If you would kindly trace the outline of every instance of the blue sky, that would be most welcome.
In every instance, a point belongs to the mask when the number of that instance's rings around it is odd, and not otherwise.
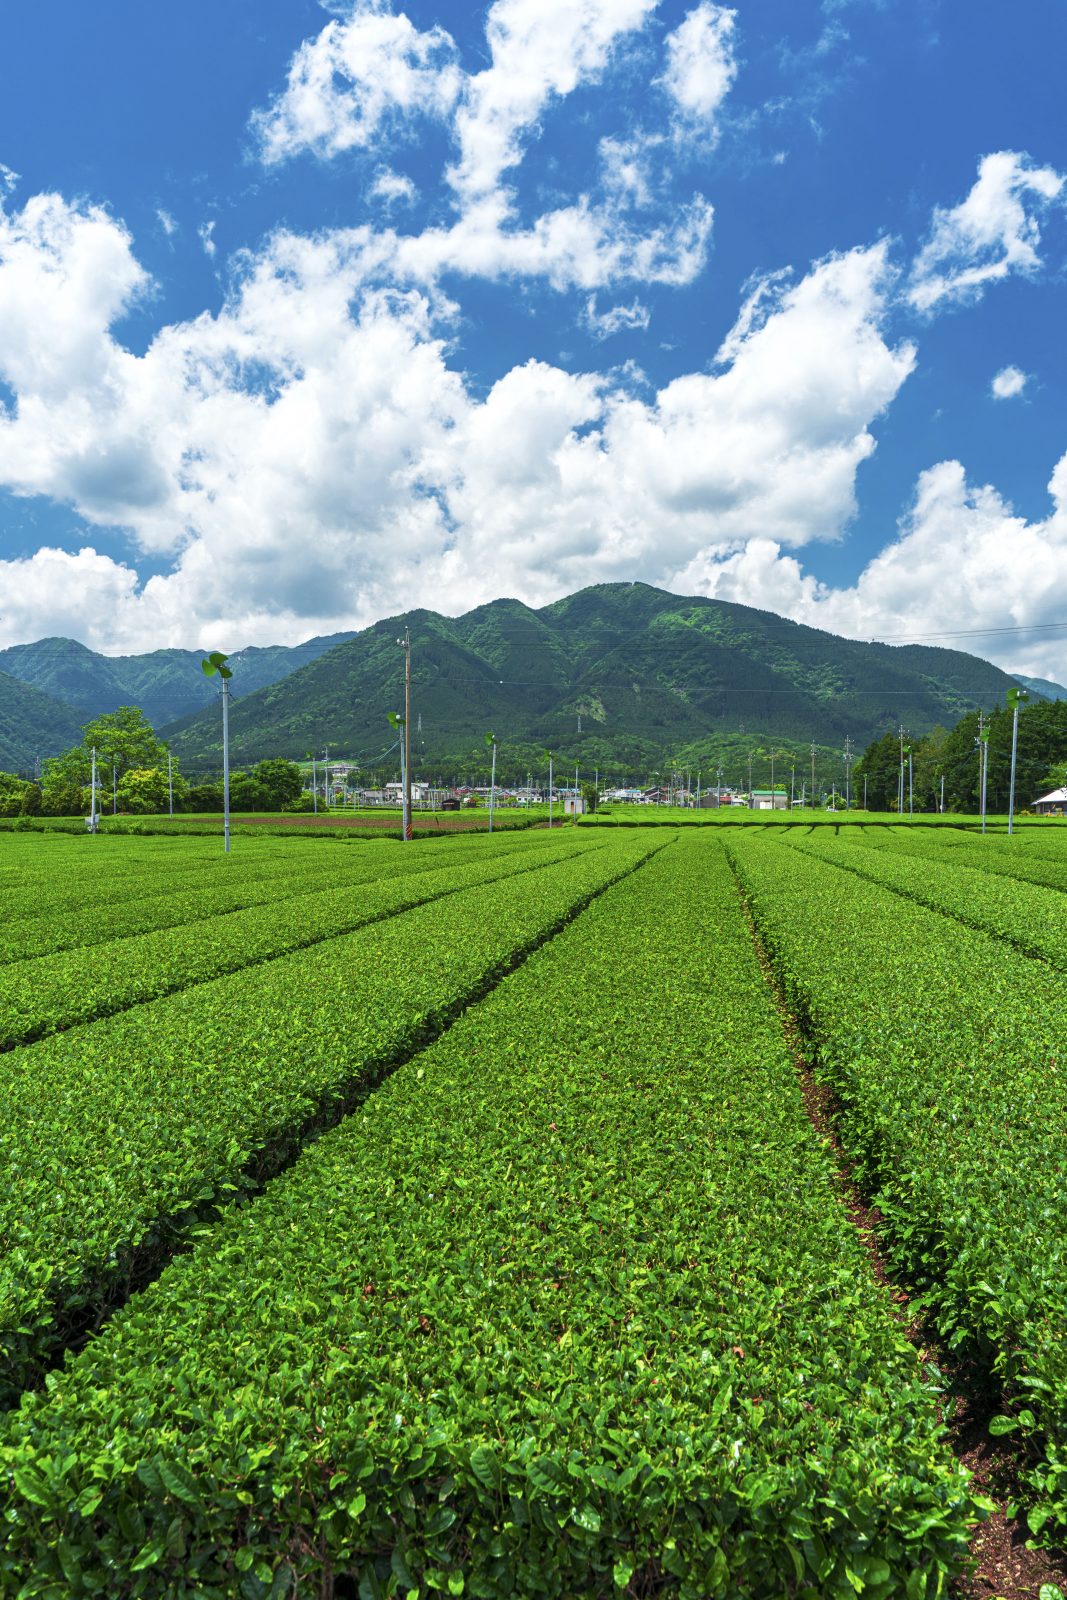
[[[1067,675],[1067,392],[1063,358],[1066,155],[1057,65],[1067,54],[1067,14],[1059,0],[1013,8],[913,0],[698,0],[494,0],[494,4],[190,0],[181,8],[61,0],[6,8],[0,36],[0,428],[0,644],[60,631],[110,652],[172,644],[292,641],[423,603],[453,612],[505,593],[539,604],[588,583],[633,578],[764,606],[854,637],[943,637],[1021,671]]]

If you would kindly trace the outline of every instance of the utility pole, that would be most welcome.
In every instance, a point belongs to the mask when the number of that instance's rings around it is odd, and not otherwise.
[[[981,830],[984,835],[986,831],[987,766],[989,731],[985,726],[984,717],[984,712],[980,710],[979,717],[979,729],[976,741],[979,753],[980,775],[979,773]]]
[[[406,628],[402,643],[405,651],[405,705],[402,734],[403,752],[403,839],[410,842],[413,838],[411,814],[411,745],[410,738],[411,716],[411,653],[410,630]]]
[[[790,771],[791,775],[790,784],[790,812],[794,806],[795,793],[795,759],[791,764]]]
[[[169,815],[173,818],[173,784],[172,755],[168,750],[168,782],[169,804]]]
[[[206,676],[219,675],[222,690],[223,732],[224,847],[225,854],[230,852],[230,794],[229,771],[228,733],[229,680],[233,671],[226,665],[227,657],[219,652],[212,652],[208,657],[202,660],[202,670]]]
[[[549,830],[553,825],[553,757],[551,752],[548,752],[549,770],[548,778],[549,792],[548,798],[549,802]]]
[[[1021,686],[1016,686],[1007,690],[1007,700],[1013,711],[1010,782],[1008,821],[1008,835],[1012,835],[1013,827],[1016,764],[1019,711],[1020,702],[1029,698],[1028,690]]]
[[[902,816],[904,801],[904,739],[906,730],[902,724],[898,728],[900,754],[899,759],[898,802],[898,817]]]
[[[411,811],[411,756],[410,733],[411,709],[411,656],[410,631],[405,630],[405,727],[404,731],[405,749],[405,840],[413,840]]]
[[[491,749],[492,757],[489,815],[488,831],[491,835],[493,829],[493,823],[495,792],[495,773],[497,748],[495,735],[491,732],[486,735],[486,745]]]
[[[754,801],[752,777],[752,770],[753,756],[750,749],[748,760],[748,773],[749,809],[754,809]]]
[[[313,807],[313,813],[317,815],[317,762],[316,758],[313,754],[311,758],[312,764],[312,785]]]
[[[91,795],[90,832],[97,833],[97,805],[96,801],[97,789],[97,754],[95,745],[91,752]]]
[[[810,745],[811,766],[812,806],[814,809],[816,802],[816,779],[815,774],[816,752],[816,745],[813,740]]]
[[[944,802],[944,790],[945,778],[943,772],[940,779],[940,813],[944,814],[945,807]]]
[[[324,801],[327,813],[329,812],[331,804],[331,792],[329,758],[328,744],[324,746]]]
[[[846,735],[844,758],[846,785],[846,810],[851,809],[851,788],[850,784],[852,753],[852,742],[850,737]]]
[[[863,783],[864,783],[863,798],[863,808],[866,813],[867,807],[867,786],[868,780],[865,773]]]
[[[908,789],[909,811],[909,819],[913,821],[913,752],[910,743],[906,747],[906,751],[908,759]]]
[[[117,815],[117,770],[116,765],[114,762],[112,765],[113,791],[113,815]]]

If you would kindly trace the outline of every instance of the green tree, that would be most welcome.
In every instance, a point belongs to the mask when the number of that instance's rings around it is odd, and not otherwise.
[[[289,802],[296,800],[302,792],[303,779],[300,767],[295,763],[282,758],[260,760],[252,769],[249,777],[263,787],[269,798],[268,810],[280,810]]]
[[[118,785],[117,794],[118,807],[120,811],[135,814],[159,814],[169,810],[169,792],[168,773],[165,767],[133,768],[124,773]],[[188,787],[181,775],[175,772],[173,779],[175,807],[179,807],[187,792]]]
[[[190,787],[185,797],[185,808],[196,813],[221,813],[223,806],[222,782],[206,782]]]
[[[166,773],[168,752],[139,707],[124,706],[84,724],[82,743],[57,756],[45,760],[42,786],[44,807],[50,815],[69,815],[73,790],[89,787],[91,780],[91,751],[96,749],[98,789],[102,797],[110,792],[113,766],[120,781],[130,771],[161,770]]]
[[[272,797],[267,787],[249,773],[237,772],[230,775],[230,802],[232,811],[249,812],[261,812],[277,809],[272,803]]]
[[[119,777],[132,770],[167,769],[167,748],[156,736],[151,725],[139,707],[121,706],[117,710],[94,719],[83,726],[83,746],[87,757],[92,748],[96,749],[99,774],[110,773],[111,767],[115,768]]]
[[[29,786],[26,781],[12,774],[0,772],[0,816],[11,817],[20,815],[23,796]]]
[[[44,788],[42,794],[42,807],[44,814],[51,816],[73,817],[87,814],[89,807],[88,791],[75,783],[52,782]]]
[[[946,749],[949,736],[948,730],[937,724],[916,744],[914,758],[914,801],[916,810],[930,812],[938,810],[940,800],[940,782],[942,774],[946,772]]]
[[[42,790],[36,783],[28,783],[21,799],[20,810],[20,816],[39,816],[42,811]]]
[[[58,756],[46,759],[43,764],[42,786],[46,808],[53,814],[62,815],[66,812],[52,810],[53,805],[73,791],[89,785],[91,777],[91,764],[89,752],[84,746],[78,745]]]
[[[853,793],[862,804],[865,778],[867,791],[867,809],[873,811],[896,810],[898,799],[899,756],[899,737],[891,729],[882,738],[871,743],[853,768],[852,781]]]

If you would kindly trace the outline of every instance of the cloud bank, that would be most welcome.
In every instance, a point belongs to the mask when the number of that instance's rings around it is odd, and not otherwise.
[[[565,0],[495,0],[486,14],[486,64],[470,72],[443,28],[420,29],[380,0],[354,0],[295,52],[281,90],[250,124],[262,163],[365,157],[378,220],[309,236],[282,229],[230,263],[226,299],[219,311],[163,326],[140,355],[116,331],[154,289],[127,228],[102,208],[49,193],[0,205],[0,483],[16,495],[47,497],[72,508],[87,525],[85,548],[0,562],[0,643],[68,632],[105,651],[298,640],[421,604],[456,612],[507,592],[538,605],[587,583],[630,578],[756,604],[858,638],[938,631],[951,592],[953,627],[1024,626],[1062,616],[1067,578],[1067,457],[1054,468],[1047,519],[1029,524],[990,486],[973,486],[955,460],[930,465],[894,538],[850,589],[820,586],[794,551],[844,536],[856,511],[858,474],[876,447],[876,427],[918,364],[918,345],[898,329],[983,293],[999,278],[1041,269],[1041,223],[1062,196],[1064,178],[1012,151],[985,156],[969,195],[937,211],[910,266],[899,242],[885,239],[832,253],[801,272],[773,269],[745,287],[734,325],[716,349],[688,349],[685,370],[653,391],[633,363],[582,372],[535,358],[517,362],[483,392],[459,366],[454,342],[467,283],[526,284],[568,299],[574,319],[613,356],[617,339],[649,329],[654,296],[708,271],[713,206],[699,190],[680,209],[662,196],[658,173],[681,139],[707,151],[742,68],[736,13],[702,0],[671,33],[655,32],[657,0],[589,0],[580,12]],[[662,125],[600,138],[586,184],[550,202],[522,193],[525,157],[559,103],[579,90],[606,92],[619,69],[644,72]],[[403,168],[404,145],[430,120],[451,140],[439,178],[447,212],[402,231],[421,194]],[[92,527],[127,531],[132,555],[124,564],[92,549]],[[1007,367],[991,381],[994,398],[1018,396],[1027,376]],[[1051,653],[1019,647],[1017,668],[1054,675]],[[141,554],[169,569],[140,582]]]

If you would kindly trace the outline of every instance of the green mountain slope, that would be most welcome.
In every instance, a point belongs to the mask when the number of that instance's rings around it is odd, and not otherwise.
[[[0,670],[0,770],[27,776],[33,776],[35,760],[62,752],[80,739],[79,717],[66,705]]]
[[[1035,695],[1045,700],[1052,701],[1067,700],[1067,688],[1052,680],[1028,677],[1021,675],[1016,675],[1016,681],[1026,687]]]
[[[396,640],[410,626],[413,649],[413,742],[421,770],[482,759],[484,731],[496,730],[503,758],[513,770],[540,761],[546,747],[565,760],[638,773],[668,759],[714,761],[716,744],[736,749],[739,738],[763,747],[778,740],[840,748],[848,735],[859,748],[900,721],[916,736],[938,723],[951,725],[972,706],[1000,704],[1014,679],[988,663],[956,651],[849,641],[754,609],[709,599],[680,597],[640,584],[598,585],[535,611],[509,598],[452,619],[422,610],[375,624],[274,685],[255,692],[238,664],[232,684],[231,751],[237,762],[275,755],[300,756],[329,744],[336,755],[371,764],[391,742],[386,715],[403,704],[403,654]],[[220,755],[221,721],[214,707],[166,730],[187,768],[216,765]]]
[[[106,657],[71,639],[49,638],[0,651],[0,670],[54,697],[77,711],[81,722],[124,704],[138,704],[155,726],[170,722],[210,704],[217,690],[200,672],[201,651],[164,649],[141,655]],[[344,633],[311,639],[297,646],[250,647],[237,654],[243,680],[249,690],[262,688],[277,681],[353,635]]]

